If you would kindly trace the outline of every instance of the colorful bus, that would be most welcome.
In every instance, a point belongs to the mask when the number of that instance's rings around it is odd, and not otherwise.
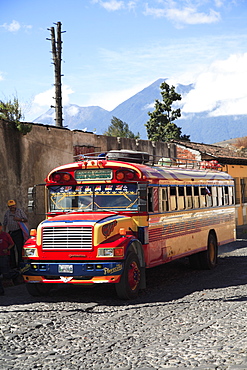
[[[34,296],[47,294],[57,284],[84,284],[89,285],[105,283],[114,283],[118,297],[122,299],[132,299],[137,297],[139,289],[146,288],[145,270],[182,257],[188,257],[193,268],[212,269],[217,263],[217,251],[219,246],[235,240],[234,182],[230,175],[213,167],[201,169],[191,162],[179,164],[177,160],[171,163],[164,159],[157,165],[150,164],[148,153],[125,151],[111,151],[103,156],[93,157],[84,157],[78,161],[52,169],[45,180],[47,193],[47,218],[38,225],[37,230],[31,230],[31,238],[24,244],[22,272],[29,293]]]

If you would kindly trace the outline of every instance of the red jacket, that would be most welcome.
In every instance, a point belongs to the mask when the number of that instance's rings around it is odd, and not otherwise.
[[[14,243],[11,237],[8,233],[4,232],[1,232],[0,235],[0,256],[5,256],[10,254],[10,253],[9,249],[6,254],[4,251],[2,250],[10,248],[8,247],[14,244]]]

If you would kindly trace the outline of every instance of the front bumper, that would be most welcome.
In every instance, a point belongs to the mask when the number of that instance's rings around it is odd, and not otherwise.
[[[107,283],[115,283],[119,282],[124,266],[123,262],[98,262],[92,261],[80,263],[52,262],[43,262],[39,261],[35,262],[28,261],[21,264],[21,272],[25,282],[32,283],[61,283],[84,284]]]

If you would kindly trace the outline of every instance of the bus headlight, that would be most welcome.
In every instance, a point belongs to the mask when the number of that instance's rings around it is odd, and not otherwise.
[[[97,256],[100,257],[123,257],[124,255],[124,248],[100,248],[99,247]]]
[[[23,251],[23,256],[26,257],[38,257],[37,249],[35,248],[24,248]]]
[[[101,257],[114,257],[114,249],[112,248],[101,248],[99,249],[98,250],[98,256]]]

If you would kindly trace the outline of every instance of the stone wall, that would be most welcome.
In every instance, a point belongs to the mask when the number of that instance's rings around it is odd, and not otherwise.
[[[54,168],[63,164],[74,162],[74,156],[80,149],[80,153],[92,152],[93,147],[98,152],[104,152],[114,149],[124,149],[144,151],[162,157],[176,157],[176,145],[157,142],[154,147],[151,142],[147,140],[139,140],[123,138],[119,139],[114,137],[110,137],[98,135],[77,130],[71,131],[69,129],[52,126],[38,124],[34,124],[31,132],[26,135],[22,135],[12,124],[4,121],[0,121],[0,147],[1,169],[0,187],[1,191],[0,195],[0,220],[2,223],[4,214],[7,208],[6,204],[8,199],[16,199],[18,206],[28,213],[28,188],[38,184],[42,184],[48,173]],[[29,224],[30,228],[35,228],[38,224],[45,217],[43,213],[38,215],[32,213],[28,214]],[[38,209],[44,212],[44,189],[41,185],[37,190],[39,205]]]
[[[8,199],[16,199],[18,207],[22,208],[27,213],[28,195],[28,188],[36,184],[44,183],[44,179],[49,171],[53,168],[64,163],[70,163],[73,159],[73,149],[72,132],[68,130],[38,125],[33,125],[32,131],[26,135],[23,135],[10,124],[6,122],[0,121],[0,150],[2,175],[0,181],[1,192],[0,203],[0,220],[3,221],[3,216],[7,208],[6,203]],[[36,215],[30,214],[28,218],[31,227],[36,227],[37,223],[45,217],[42,215]]]

